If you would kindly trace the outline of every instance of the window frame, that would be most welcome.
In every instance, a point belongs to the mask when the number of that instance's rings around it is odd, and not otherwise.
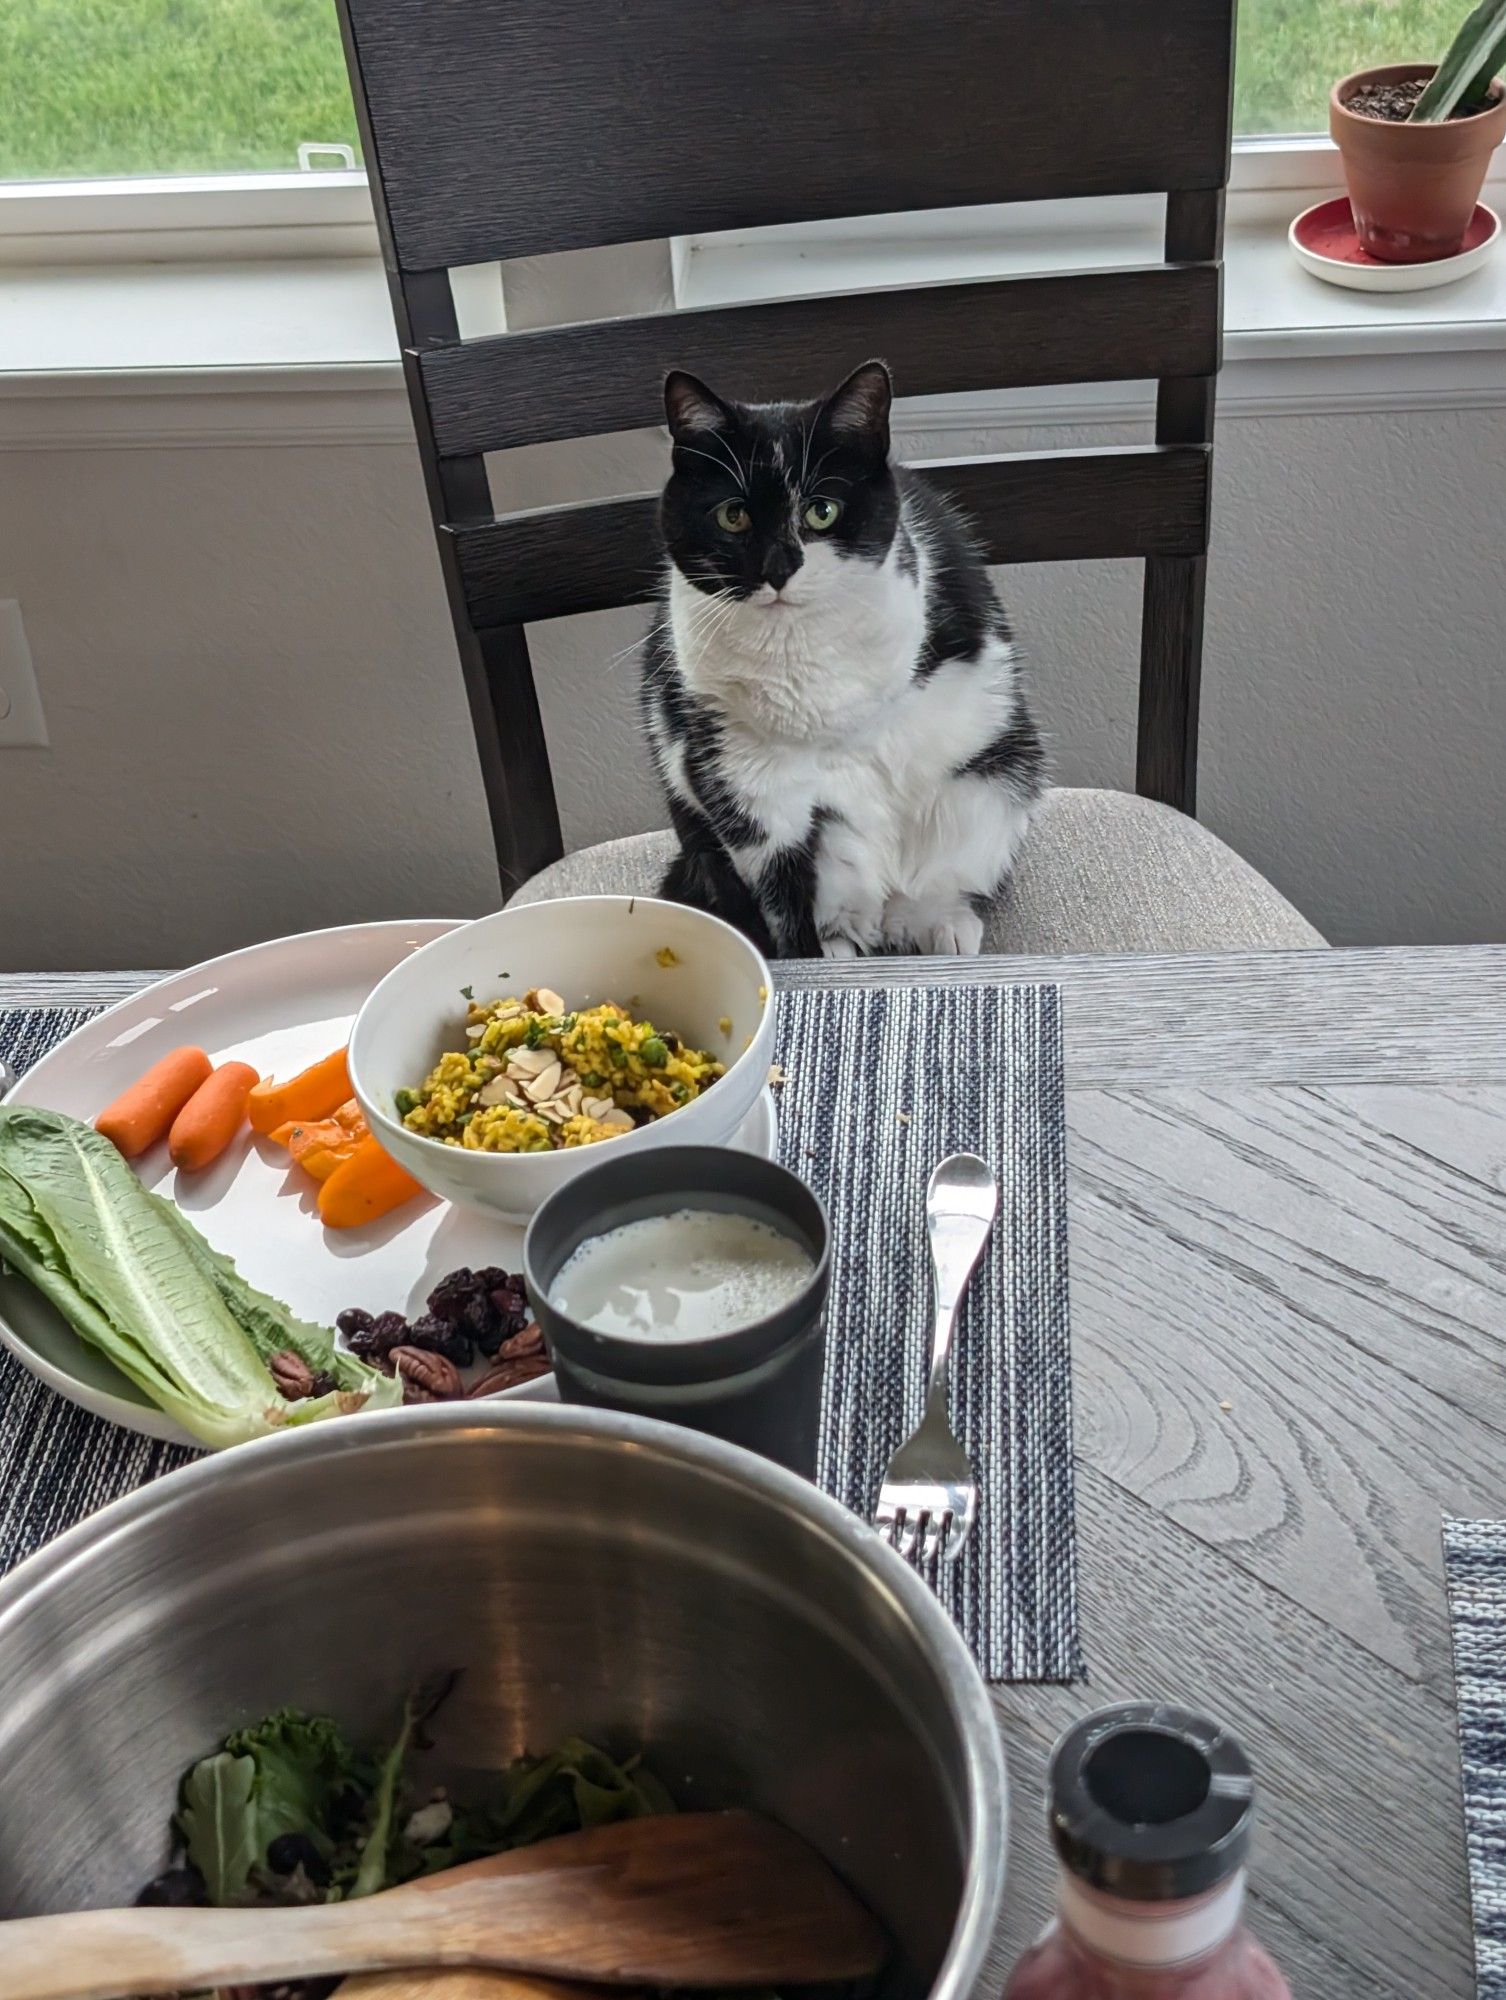
[[[234,260],[304,256],[376,254],[378,247],[365,170],[358,168],[283,173],[0,183],[0,263],[62,263],[199,258]],[[1342,184],[1337,153],[1329,139],[1313,135],[1235,140],[1230,183],[1231,220],[1243,198],[1279,190],[1336,189]]]

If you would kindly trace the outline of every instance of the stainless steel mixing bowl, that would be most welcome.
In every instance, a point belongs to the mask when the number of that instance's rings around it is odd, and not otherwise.
[[[610,1413],[519,1404],[407,1410],[315,1427],[207,1459],[116,1504],[49,1546],[0,1585],[0,1912],[10,1915],[125,1901],[166,1862],[165,1831],[180,1771],[234,1726],[286,1703],[336,1714],[358,1738],[383,1739],[411,1682],[442,1666],[465,1670],[436,1724],[435,1776],[452,1781],[578,1732],[620,1750],[640,1747],[683,1804],[752,1803],[804,1833],[839,1867],[889,1925],[904,1959],[893,1988],[963,2000],[976,1984],[1003,1891],[1006,1779],[990,1701],[969,1655],[927,1588],[862,1524],[793,1474],[700,1435]]]

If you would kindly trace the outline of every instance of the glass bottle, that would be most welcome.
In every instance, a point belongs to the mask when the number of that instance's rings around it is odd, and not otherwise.
[[[1292,2000],[1285,1979],[1241,1921],[1246,1861],[1253,1810],[1253,1775],[1235,1738],[1206,1718],[1164,1704],[1124,1704],[1098,1712],[1069,1730],[1053,1752],[1050,1776],[1050,1827],[1060,1866],[1057,1916],[1015,1967],[1004,2000]]]

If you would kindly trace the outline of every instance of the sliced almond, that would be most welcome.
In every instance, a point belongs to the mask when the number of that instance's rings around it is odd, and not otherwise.
[[[559,1088],[563,1073],[563,1068],[556,1058],[546,1069],[524,1085],[525,1094],[535,1103],[540,1103],[554,1096]]]
[[[596,1120],[603,1119],[616,1108],[614,1100],[609,1097],[601,1097],[583,1096],[581,1108],[584,1115]]]
[[[477,1103],[484,1106],[508,1105],[518,1107],[522,1101],[505,1079],[498,1077],[487,1083],[477,1094]]]
[[[535,988],[526,996],[529,1003],[535,1011],[547,1015],[563,1015],[565,1011],[565,1004],[561,996],[548,988]]]
[[[584,1102],[582,1085],[576,1082],[563,1087],[559,1093],[559,1101],[568,1106],[568,1115],[575,1116],[581,1112]]]
[[[611,1112],[603,1116],[598,1122],[609,1129],[618,1132],[624,1132],[635,1129],[634,1119],[624,1110],[614,1107]]]
[[[486,1022],[477,1022],[467,1026],[466,1031],[467,1039],[473,1041],[479,1040],[485,1032]]]
[[[530,1078],[542,1075],[549,1067],[558,1063],[558,1059],[554,1052],[547,1048],[532,1049],[514,1048],[508,1052],[508,1069]]]

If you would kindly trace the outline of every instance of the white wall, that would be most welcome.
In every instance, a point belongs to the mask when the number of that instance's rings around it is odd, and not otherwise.
[[[0,965],[8,969],[177,964],[269,934],[376,915],[482,911],[496,900],[488,832],[414,452],[402,443],[245,444],[13,450],[0,455],[0,595],[21,599],[51,734],[50,751],[0,751]],[[1500,480],[1506,409],[1231,418],[1220,426],[1203,722],[1202,812],[1337,942],[1506,939],[1506,701],[1501,684]],[[1139,575],[1133,565],[1018,570],[1002,578],[1029,654],[1038,705],[1063,781],[1126,784],[1131,774]],[[631,646],[642,612],[568,621],[534,635],[567,832],[572,844],[657,823],[657,806],[635,733]],[[623,464],[658,449],[628,440]]]

